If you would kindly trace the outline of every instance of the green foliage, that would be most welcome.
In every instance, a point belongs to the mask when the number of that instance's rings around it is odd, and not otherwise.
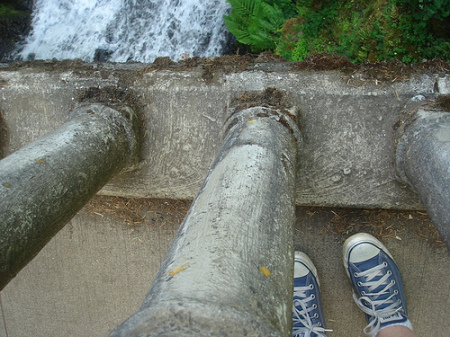
[[[324,52],[345,56],[354,62],[372,62],[397,59],[406,63],[419,61],[423,59],[439,58],[445,60],[449,60],[450,26],[450,0],[378,0],[372,1],[356,0],[339,2],[340,6],[326,5],[326,8],[319,6],[312,1],[298,1],[299,4],[305,4],[310,6],[305,8],[299,7],[299,14],[307,16],[301,29],[309,39],[310,53],[320,53]],[[325,20],[325,25],[319,22]]]
[[[417,59],[425,58],[429,59],[434,58],[442,58],[449,61],[450,25],[450,0],[397,0],[398,7],[402,14],[399,20],[399,28],[403,33],[404,43],[410,49],[414,49]]]
[[[289,0],[265,0],[264,2],[273,7],[277,7],[281,10],[283,22],[295,16],[296,16],[297,12],[296,11],[296,7],[293,1]]]
[[[291,54],[287,59],[294,61],[301,61],[310,54],[315,53],[333,53],[333,48],[331,48],[332,40],[323,37],[333,35],[332,29],[334,21],[343,3],[334,1],[322,1],[300,0],[297,3],[298,16],[302,19],[302,23],[297,34],[296,42]],[[282,49],[284,46],[279,44],[276,52],[282,55],[286,55]]]
[[[257,52],[265,50],[273,50],[275,47],[275,42],[278,37],[278,31],[285,20],[282,10],[275,4],[270,4],[263,0],[226,0],[232,5],[232,10],[230,14],[224,17],[225,22],[229,31],[234,35],[238,42],[251,46],[252,51]]]
[[[300,38],[297,42],[292,52],[291,59],[293,61],[303,61],[308,55],[310,50],[310,46],[308,40],[304,38]]]
[[[304,34],[308,36],[308,38],[315,38],[324,33],[322,32],[329,32],[333,24],[342,4],[342,1],[319,1],[315,2],[310,0],[299,0],[297,3],[298,15],[304,19],[304,22],[302,30]]]
[[[450,62],[450,0],[299,0],[295,1],[283,0],[228,0],[232,6],[232,13],[225,19],[230,32],[234,34],[238,41],[251,46],[252,51],[271,50],[289,60],[300,61],[311,54],[326,53],[347,57],[351,62],[370,62],[400,60],[407,63],[436,58]]]
[[[401,32],[398,28],[398,11],[396,6],[387,0],[378,0],[365,7],[359,11],[354,11],[351,18],[344,18],[342,11],[340,14],[341,18],[336,24],[336,38],[339,43],[337,49],[340,54],[346,56],[354,62],[359,62],[366,61],[373,62],[381,60],[392,60],[398,58],[401,53],[405,50],[402,44],[402,39]],[[353,9],[348,5],[343,10],[348,11]]]
[[[8,19],[15,18],[21,16],[28,15],[28,14],[22,11],[16,10],[13,5],[9,4],[0,3],[0,19]]]

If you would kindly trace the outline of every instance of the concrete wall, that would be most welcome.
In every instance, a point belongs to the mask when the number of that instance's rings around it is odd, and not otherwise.
[[[0,144],[6,154],[11,153],[55,128],[63,123],[85,89],[114,87],[132,94],[134,104],[143,109],[146,121],[146,133],[141,165],[136,171],[122,173],[113,180],[99,193],[109,195],[154,198],[191,199],[195,196],[222,142],[222,128],[226,119],[226,111],[236,97],[246,98],[245,92],[258,92],[268,88],[277,88],[287,95],[282,99],[300,108],[304,146],[300,154],[297,185],[297,205],[416,209],[423,208],[416,194],[395,180],[395,150],[394,129],[407,113],[401,110],[408,100],[418,95],[431,97],[439,93],[449,93],[450,75],[431,72],[416,72],[400,78],[378,79],[363,72],[322,71],[318,72],[296,70],[294,64],[272,63],[250,63],[243,65],[223,65],[209,61],[189,66],[130,64],[85,64],[77,62],[51,62],[47,61],[0,67],[0,106],[9,134],[9,144]]]

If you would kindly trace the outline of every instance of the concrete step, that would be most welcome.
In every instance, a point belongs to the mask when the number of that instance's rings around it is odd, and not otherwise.
[[[71,220],[34,259],[18,275],[0,294],[1,303],[0,337],[59,336],[83,337],[88,336],[106,336],[117,325],[121,323],[139,308],[189,206],[189,201],[145,199],[128,199],[108,197],[96,197]],[[406,211],[351,209],[308,207],[298,207],[294,239],[296,249],[301,250],[309,255],[317,267],[321,284],[322,299],[329,328],[334,330],[329,336],[363,336],[362,330],[365,325],[364,317],[351,298],[352,289],[342,265],[341,251],[343,240],[354,232],[366,231],[379,237],[391,252],[399,265],[405,284],[411,321],[418,335],[434,337],[447,337],[450,326],[448,319],[450,312],[450,254],[424,212]]]

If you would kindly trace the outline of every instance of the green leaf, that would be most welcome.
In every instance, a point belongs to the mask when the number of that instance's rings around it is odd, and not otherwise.
[[[259,12],[261,4],[261,0],[228,0],[226,1],[230,3],[232,7],[232,11],[239,15],[248,16],[255,16]]]

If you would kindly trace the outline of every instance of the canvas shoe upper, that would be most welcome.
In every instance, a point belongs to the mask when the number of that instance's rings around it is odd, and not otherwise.
[[[319,293],[319,284],[317,276],[317,271],[312,262],[306,254],[299,252],[295,252],[294,279],[294,292],[293,315],[293,337],[326,337],[326,331],[332,331],[325,328],[325,321]]]
[[[405,295],[401,276],[398,268],[394,261],[392,256],[383,244],[371,235],[362,233],[349,237],[344,244],[344,265],[348,275],[353,284],[354,288],[353,298],[360,309],[365,313],[368,324],[364,330],[367,335],[374,336],[379,332],[379,330],[391,325],[400,324],[411,327],[410,323],[407,317],[407,311]]]

